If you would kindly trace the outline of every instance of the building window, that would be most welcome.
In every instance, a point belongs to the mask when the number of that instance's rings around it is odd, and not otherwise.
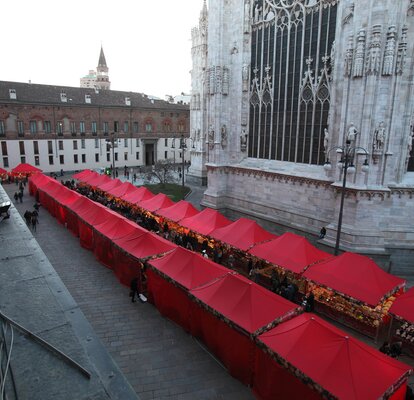
[[[49,165],[53,165],[54,163],[54,159],[53,155],[49,155]]]
[[[73,149],[76,150],[78,149],[78,145],[77,140],[74,140],[73,143]]]
[[[8,168],[9,166],[8,159],[7,157],[3,157],[3,164],[4,168]]]
[[[327,126],[330,101],[330,60],[326,58],[331,52],[334,41],[338,6],[336,2],[327,3],[320,1],[313,3],[318,5],[298,13],[297,8],[288,2],[278,8],[278,12],[269,21],[263,17],[252,26],[251,40],[250,121],[248,146],[248,157],[320,165],[325,161],[324,146],[324,130]],[[253,9],[265,10],[269,6],[265,0],[254,0],[252,5]]]
[[[124,147],[128,147],[128,139],[124,139]]]
[[[74,137],[76,134],[76,124],[75,122],[71,122],[70,125],[71,133]]]
[[[59,136],[61,136],[63,135],[63,123],[62,121],[59,121],[57,122],[56,131]]]
[[[124,152],[124,161],[127,161],[128,159],[128,153],[126,152]]]
[[[107,162],[110,162],[110,153],[107,153]]]
[[[137,138],[136,141],[136,147],[140,147],[140,139]]]
[[[5,128],[4,121],[2,120],[0,120],[0,135],[3,136],[5,135]]]
[[[7,143],[6,141],[2,141],[1,143],[2,153],[3,156],[7,156],[8,154],[7,147]]]
[[[103,133],[106,135],[108,135],[109,131],[109,126],[108,122],[103,122]]]
[[[164,146],[167,147],[168,147],[168,140],[169,139],[165,138]]]
[[[164,156],[165,159],[169,158],[168,157],[168,151],[163,152],[165,153]]]
[[[64,163],[64,155],[60,155],[59,158],[60,164],[63,165]]]
[[[114,121],[114,133],[118,133],[119,131],[119,123],[118,121]]]
[[[24,141],[19,141],[19,145],[20,155],[25,155],[25,145]]]
[[[17,126],[18,134],[19,136],[23,136],[24,134],[24,122],[22,121],[17,121]]]
[[[21,159],[21,163],[24,163],[22,164],[26,163],[26,157],[25,156],[21,156],[20,161]]]
[[[85,139],[81,139],[81,148],[84,149],[85,149]]]
[[[115,156],[115,161],[118,161],[118,154],[116,151]]]
[[[124,121],[124,127],[123,129],[124,133],[128,133],[129,131],[129,123],[128,121]]]
[[[95,121],[94,120],[91,124],[91,128],[92,134],[96,135],[97,133],[97,122]]]
[[[58,145],[59,150],[64,150],[64,147],[63,140],[59,140]]]
[[[139,131],[139,123],[136,121],[134,121],[133,124],[133,131],[134,133],[138,133]]]
[[[99,148],[99,139],[97,138],[95,138],[95,148]]]
[[[81,134],[85,134],[85,123],[84,121],[80,121],[79,126],[80,135]]]
[[[137,152],[136,153],[136,160],[139,160],[139,154],[141,153]]]
[[[44,121],[43,125],[44,127],[44,131],[46,134],[50,134],[52,130],[51,129],[51,122],[49,121]]]
[[[95,162],[97,162],[98,164],[99,160],[99,153],[95,153]]]
[[[77,164],[78,162],[78,154],[74,154],[74,163]]]
[[[152,126],[151,122],[147,122],[145,125],[145,131],[148,132],[152,132],[153,127]]]
[[[33,141],[34,154],[37,155],[39,154],[39,150],[38,141]]]
[[[83,154],[81,155],[82,163],[86,163],[86,154]]]
[[[39,166],[40,164],[39,156],[37,154],[35,157],[34,155],[35,165],[35,166]]]
[[[53,154],[53,142],[51,141],[46,142],[48,143],[48,154]]]
[[[30,133],[32,134],[36,134],[37,132],[37,121],[33,120],[32,119],[29,123]]]

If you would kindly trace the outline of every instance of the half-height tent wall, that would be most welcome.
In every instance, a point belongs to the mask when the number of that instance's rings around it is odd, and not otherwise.
[[[149,267],[147,271],[148,285],[148,298],[156,306],[160,313],[174,321],[184,328],[187,332],[190,328],[190,307],[191,301],[188,294],[189,291],[226,274],[230,272],[228,269],[205,258],[196,253],[186,250],[181,247],[178,247],[163,257],[148,261]]]

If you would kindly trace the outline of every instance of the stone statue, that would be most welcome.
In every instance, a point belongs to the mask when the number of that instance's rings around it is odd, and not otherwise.
[[[224,124],[221,129],[221,143],[222,147],[225,147],[227,144],[227,129],[225,124]]]
[[[374,142],[373,144],[374,150],[382,150],[384,146],[385,140],[385,131],[384,122],[382,121],[376,129],[374,133]]]
[[[208,142],[210,143],[214,143],[215,132],[214,131],[213,125],[211,125],[209,126],[208,137]]]
[[[347,140],[351,142],[355,142],[358,132],[353,123],[351,123],[348,129],[347,138]]]
[[[408,148],[408,155],[410,155],[412,150],[413,143],[414,137],[414,133],[410,131],[409,134],[407,146]]]
[[[244,128],[240,137],[241,152],[245,152],[247,148],[247,138],[248,136]]]
[[[326,127],[324,130],[324,149],[325,153],[327,153],[329,144],[329,133]]]

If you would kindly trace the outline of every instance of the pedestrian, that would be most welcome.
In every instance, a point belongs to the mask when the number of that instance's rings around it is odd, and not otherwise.
[[[325,236],[327,232],[325,227],[322,227],[320,231],[319,238],[319,239],[323,239]]]
[[[32,229],[35,233],[37,229],[38,220],[36,212],[32,212],[31,219],[31,220]]]
[[[131,280],[130,285],[130,292],[131,302],[135,302],[135,296],[138,296],[138,277],[135,277]]]
[[[18,192],[15,192],[14,197],[15,201],[17,202],[19,198]]]
[[[207,259],[209,258],[206,250],[202,250],[202,256]]]
[[[23,195],[23,191],[19,191],[18,196],[18,197],[20,201],[20,203],[22,203]]]
[[[27,225],[30,226],[31,222],[32,213],[30,211],[26,210],[24,214],[24,217]]]
[[[40,208],[40,204],[36,201],[34,205],[33,204],[33,208],[37,211],[38,214]]]
[[[278,274],[276,271],[277,270],[272,270],[271,277],[271,288],[272,292],[277,293],[281,292],[280,291],[280,287],[281,285]]]
[[[309,291],[303,300],[302,305],[304,307],[304,311],[307,312],[313,312],[314,308],[314,296],[312,292],[313,291]]]

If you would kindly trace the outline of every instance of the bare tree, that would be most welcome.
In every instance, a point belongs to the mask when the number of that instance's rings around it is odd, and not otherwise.
[[[160,184],[170,183],[174,182],[174,171],[175,165],[172,160],[167,159],[165,160],[160,160],[155,163],[150,170],[146,172],[146,180],[151,181],[154,179],[158,180]]]

